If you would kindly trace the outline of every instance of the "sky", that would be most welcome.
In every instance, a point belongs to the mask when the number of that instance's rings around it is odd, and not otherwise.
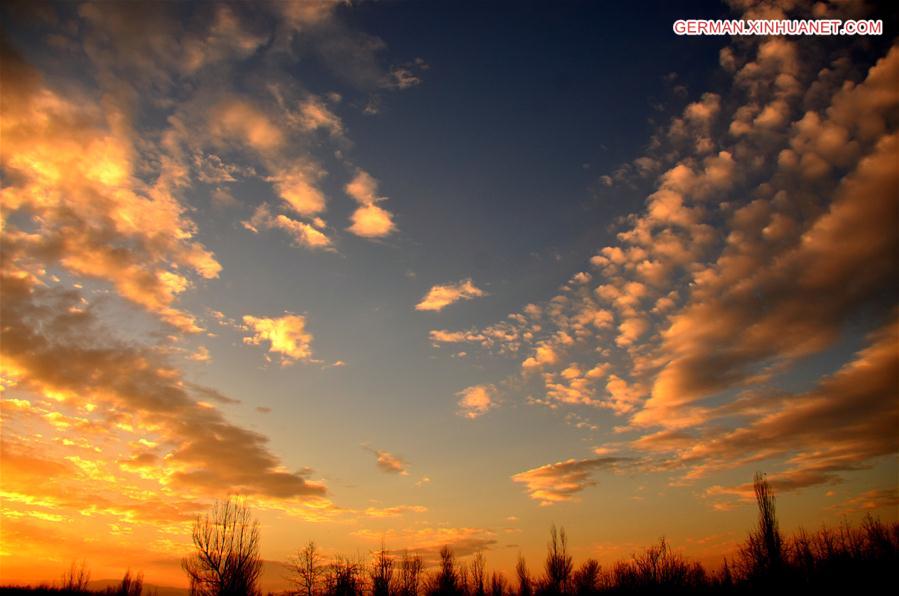
[[[482,550],[490,568],[509,572],[520,553],[538,569],[551,524],[567,527],[572,554],[610,564],[665,536],[677,551],[713,566],[734,551],[754,522],[752,475],[768,474],[784,530],[876,516],[899,519],[899,309],[899,57],[895,14],[876,4],[809,2],[437,2],[10,2],[2,7],[0,159],[2,418],[0,577],[17,583],[54,580],[75,560],[85,560],[97,580],[140,568],[151,584],[185,586],[179,560],[190,551],[190,525],[217,500],[240,494],[262,524],[262,556],[274,567],[313,539],[328,556],[407,548],[429,559],[446,543],[463,559]],[[677,18],[882,18],[884,35],[861,37],[682,37],[671,30]],[[284,584],[270,571],[267,586]]]

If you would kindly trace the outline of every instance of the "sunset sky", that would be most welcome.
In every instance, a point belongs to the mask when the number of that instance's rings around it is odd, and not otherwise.
[[[2,228],[0,581],[53,581],[74,560],[85,560],[95,579],[120,577],[129,566],[159,585],[186,586],[179,560],[189,552],[191,521],[218,499],[242,494],[262,524],[262,555],[279,563],[312,539],[328,554],[364,555],[382,543],[431,556],[445,543],[463,558],[482,549],[491,569],[510,571],[519,553],[539,569],[551,523],[567,528],[573,555],[610,564],[665,535],[677,551],[716,567],[753,525],[752,474],[767,472],[785,531],[874,514],[889,522],[899,518],[899,57],[896,15],[866,4],[708,2],[436,2],[6,2],[0,10]],[[884,21],[884,35],[863,37],[681,37],[671,31],[676,18],[872,18]],[[267,573],[268,588],[284,584],[276,571]]]

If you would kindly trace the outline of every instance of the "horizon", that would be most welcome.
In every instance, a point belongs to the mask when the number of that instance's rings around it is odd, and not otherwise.
[[[405,549],[432,557],[446,544],[463,560],[483,551],[490,568],[511,576],[519,553],[536,569],[551,525],[567,528],[574,560],[620,561],[666,537],[673,550],[714,570],[737,550],[756,518],[752,476],[767,473],[784,533],[876,517],[899,522],[899,53],[897,10],[874,3],[676,2],[637,3],[289,1],[139,2],[7,2],[2,8],[0,108],[0,328],[0,582],[32,584],[56,580],[72,561],[85,561],[97,579],[140,570],[151,585],[187,587],[180,560],[191,552],[191,526],[215,501],[241,495],[262,525],[262,559],[277,565],[314,540],[328,556]],[[828,19],[881,21],[882,34],[822,36],[678,36],[672,25],[686,19]]]

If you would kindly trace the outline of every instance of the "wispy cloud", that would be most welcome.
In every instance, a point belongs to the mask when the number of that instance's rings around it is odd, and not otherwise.
[[[325,222],[317,217],[310,223],[297,220],[283,214],[273,215],[268,205],[264,202],[254,212],[250,219],[242,222],[243,227],[257,234],[260,229],[281,229],[288,233],[296,245],[312,249],[331,249],[332,241],[324,232]]]
[[[541,506],[547,506],[575,499],[577,495],[585,489],[596,484],[592,477],[594,473],[600,470],[612,468],[622,460],[616,457],[601,457],[580,460],[571,459],[541,466],[516,474],[511,478],[514,482],[524,484],[530,498],[539,502]]]
[[[456,302],[469,300],[488,295],[485,291],[475,286],[470,278],[454,283],[433,286],[415,307],[415,310],[422,311],[439,311]]]
[[[408,469],[409,465],[403,458],[384,450],[379,450],[368,447],[366,448],[376,456],[376,464],[379,469],[386,473],[397,474],[405,476],[409,475]]]

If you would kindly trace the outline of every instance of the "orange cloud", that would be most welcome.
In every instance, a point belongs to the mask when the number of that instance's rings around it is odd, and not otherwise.
[[[352,181],[347,184],[345,189],[348,195],[354,199],[360,206],[355,210],[351,217],[352,225],[347,229],[356,235],[367,238],[380,238],[388,235],[395,230],[395,225],[389,212],[376,204],[387,198],[378,196],[378,182],[366,172],[360,169]]]
[[[414,308],[419,311],[439,311],[452,304],[459,301],[470,300],[474,298],[486,296],[486,292],[476,287],[470,278],[458,282],[454,284],[438,285],[433,286]]]
[[[465,417],[470,419],[474,419],[484,414],[496,405],[494,400],[495,388],[490,385],[476,385],[467,388],[456,394],[460,398],[458,403],[460,414]]]
[[[285,169],[266,179],[273,183],[278,194],[291,209],[304,216],[311,216],[324,211],[326,203],[323,193],[315,186],[315,182],[325,174],[310,163],[304,168]]]
[[[895,371],[899,369],[899,356],[895,349],[895,338],[899,323],[894,320],[870,337],[871,343],[834,374],[823,379],[808,393],[782,397],[777,406],[764,409],[759,417],[737,429],[713,435],[681,446],[678,456],[683,464],[695,466],[690,476],[699,477],[708,469],[730,468],[757,460],[761,455],[767,458],[786,457],[787,471],[772,475],[772,485],[781,490],[792,490],[816,484],[839,481],[838,472],[864,468],[874,459],[899,451],[899,441],[893,432],[899,420],[899,405],[882,397],[890,394],[895,383]]]

